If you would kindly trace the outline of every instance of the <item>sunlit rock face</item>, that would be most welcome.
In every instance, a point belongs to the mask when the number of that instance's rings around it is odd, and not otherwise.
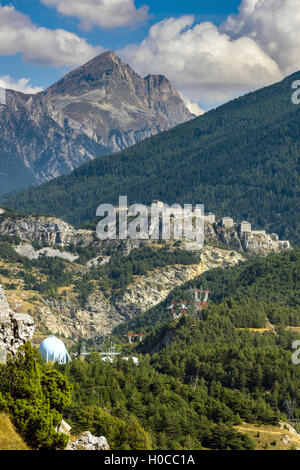
[[[45,362],[56,362],[60,364],[65,364],[71,361],[71,358],[69,354],[63,341],[53,335],[44,339],[41,344],[39,348],[39,352],[41,353],[42,357]]]
[[[48,89],[35,95],[29,95],[10,90],[6,91],[6,106],[0,104],[0,165],[2,169],[0,176],[0,194],[42,183],[58,176],[67,174],[84,163],[97,157],[124,149],[140,141],[195,117],[188,109],[179,94],[165,77],[160,75],[150,75],[144,78],[140,76],[112,52],[106,52],[68,74]]]

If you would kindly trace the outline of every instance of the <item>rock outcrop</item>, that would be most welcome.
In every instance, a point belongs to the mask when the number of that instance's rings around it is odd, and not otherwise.
[[[28,315],[14,313],[10,308],[3,289],[0,284],[0,346],[1,362],[5,362],[7,354],[15,355],[20,346],[24,345],[29,340],[33,337],[35,326],[33,319]]]
[[[71,429],[72,429],[70,425],[64,420],[62,418],[62,420],[58,426],[56,428],[56,432],[70,436]]]
[[[279,240],[277,234],[268,234],[264,231],[241,232],[237,224],[230,228],[222,226],[217,223],[212,224],[205,222],[204,231],[205,229],[205,238],[206,242],[220,242],[225,245],[234,250],[247,253],[253,255],[265,256],[273,252],[276,253],[290,248],[289,242]]]
[[[31,260],[36,260],[42,257],[58,258],[71,262],[75,261],[80,257],[65,251],[61,251],[50,247],[43,248],[36,251],[31,244],[21,244],[17,246],[16,245],[15,250],[18,254]]]
[[[282,429],[287,430],[290,434],[298,436],[300,436],[300,435],[292,425],[287,422],[283,421],[279,421],[280,427]]]
[[[24,217],[20,217],[3,214],[0,218],[0,233],[17,237],[26,242],[37,242],[42,245],[51,246],[60,245],[64,246],[71,245],[76,245],[87,246],[93,243],[95,236],[94,232],[87,230],[75,230],[74,227],[60,219],[53,217],[36,216]]]
[[[143,313],[162,302],[174,288],[178,287],[200,275],[206,271],[218,267],[222,268],[232,266],[244,261],[244,258],[238,253],[215,248],[206,245],[201,251],[201,259],[200,263],[196,265],[186,266],[177,265],[158,269],[143,276],[138,277],[134,284],[130,285],[126,291],[121,297],[113,299],[114,305],[118,311],[127,317],[131,317],[137,314]]]
[[[132,249],[140,246],[144,241],[134,240],[120,241],[118,240],[101,242],[96,235],[96,231],[83,229],[77,230],[71,225],[60,219],[55,217],[33,216],[23,217],[4,213],[0,215],[0,234],[11,235],[19,238],[25,242],[37,242],[42,245],[51,246],[59,245],[66,247],[69,245],[82,246],[88,246],[95,245],[99,246],[99,251],[106,248],[110,244],[113,248],[122,245],[124,254],[129,254]],[[288,243],[279,240],[275,234],[268,234],[262,231],[258,232],[252,231],[251,233],[241,232],[237,225],[230,228],[223,227],[216,223],[212,224],[205,221],[204,228],[204,234],[206,243],[221,243],[231,249],[236,251],[245,252],[252,255],[260,255],[264,256],[274,252],[279,252],[290,247]],[[96,260],[91,260],[93,264],[98,264]],[[43,252],[46,257],[48,252]],[[68,257],[67,252],[64,256]]]
[[[89,431],[88,431],[81,433],[77,440],[73,442],[69,442],[68,446],[67,446],[66,450],[74,450],[93,451],[110,450],[108,443],[105,437],[104,436],[98,437],[93,436]]]
[[[103,293],[99,291],[95,291],[88,299],[83,306],[79,304],[76,296],[70,295],[64,299],[44,299],[42,304],[38,305],[38,312],[39,318],[38,322],[39,326],[39,330],[47,334],[53,334],[77,340],[81,338],[89,339],[97,334],[110,334],[114,328],[118,326],[126,318],[119,313],[111,302],[103,297]]]

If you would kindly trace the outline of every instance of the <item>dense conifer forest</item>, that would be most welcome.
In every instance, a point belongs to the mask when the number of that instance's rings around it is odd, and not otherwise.
[[[182,317],[180,321],[159,317],[158,313],[166,310],[167,302],[144,315],[117,328],[115,340],[120,341],[126,328],[144,326],[149,334],[133,353],[139,357],[140,363],[138,367],[121,359],[111,364],[104,364],[97,354],[91,355],[85,362],[77,361],[59,368],[74,386],[73,403],[66,411],[66,416],[79,431],[84,424],[79,418],[82,406],[88,416],[93,430],[102,429],[97,413],[98,407],[108,410],[116,417],[127,421],[134,416],[148,434],[154,448],[163,449],[219,448],[224,449],[252,449],[251,439],[240,436],[233,426],[243,421],[260,424],[277,424],[279,420],[285,418],[285,400],[290,399],[300,402],[299,388],[300,382],[299,367],[292,362],[292,343],[299,335],[283,327],[292,321],[299,326],[299,270],[300,250],[250,262],[243,266],[206,273],[200,282],[215,286],[214,302],[204,311],[202,320],[189,316]],[[266,325],[266,315],[276,322],[275,331],[270,330],[262,331],[252,330]],[[187,288],[199,287],[199,283],[190,282],[171,296],[187,295]],[[300,406],[294,411],[300,417]],[[151,324],[143,321],[147,315]],[[286,282],[281,284],[283,276]]]
[[[113,449],[254,449],[254,440],[235,427],[243,422],[261,425],[277,425],[281,419],[286,419],[285,400],[296,400],[295,417],[300,418],[300,369],[292,360],[292,342],[299,338],[295,330],[286,327],[299,326],[300,250],[294,250],[264,258],[251,260],[241,265],[221,270],[216,269],[203,274],[200,278],[174,290],[165,302],[117,328],[111,338],[123,352],[113,363],[103,361],[98,353],[92,353],[84,359],[78,358],[65,365],[45,365],[37,352],[28,344],[19,352],[17,359],[0,366],[0,409],[9,413],[17,429],[30,447],[47,449],[65,447],[66,439],[54,430],[62,416],[72,425],[74,435],[87,429],[96,435],[105,435]],[[192,290],[201,286],[213,290],[210,305],[202,311],[202,318],[192,313],[175,322],[167,308],[170,301],[186,298]],[[143,342],[131,348],[124,343],[124,332],[142,327],[147,334]],[[122,355],[139,357],[139,364],[122,359]],[[147,259],[147,253],[132,257],[136,262]],[[266,319],[273,324],[273,328],[266,328]]]
[[[123,334],[129,330],[137,331],[141,329],[148,331],[166,321],[170,318],[170,312],[167,308],[172,301],[177,302],[184,300],[191,301],[193,296],[190,292],[201,287],[210,289],[212,293],[210,298],[211,304],[206,312],[223,312],[230,316],[236,327],[251,327],[256,328],[265,326],[267,316],[274,325],[300,326],[300,249],[271,255],[265,258],[255,258],[238,266],[224,269],[216,269],[203,273],[201,277],[173,290],[163,303],[155,307],[146,313],[124,323],[115,330],[115,334]]]

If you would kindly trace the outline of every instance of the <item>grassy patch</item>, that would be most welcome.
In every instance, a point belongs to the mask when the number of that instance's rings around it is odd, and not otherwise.
[[[292,450],[292,448],[300,448],[300,436],[294,435],[290,433],[287,429],[283,429],[279,427],[275,426],[252,424],[246,423],[236,426],[236,428],[239,432],[248,434],[256,443],[256,447],[255,450]],[[288,436],[291,440],[286,444],[283,443],[282,440],[284,436]]]
[[[8,415],[4,413],[0,413],[0,450],[29,450],[29,449],[22,439],[17,433]]]

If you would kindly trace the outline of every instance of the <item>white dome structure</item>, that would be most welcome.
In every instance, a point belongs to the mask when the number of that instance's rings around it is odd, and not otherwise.
[[[56,362],[60,364],[65,364],[72,360],[68,352],[64,343],[59,339],[54,336],[49,337],[44,339],[41,344],[39,348],[39,352],[41,353],[42,357],[45,362]]]

